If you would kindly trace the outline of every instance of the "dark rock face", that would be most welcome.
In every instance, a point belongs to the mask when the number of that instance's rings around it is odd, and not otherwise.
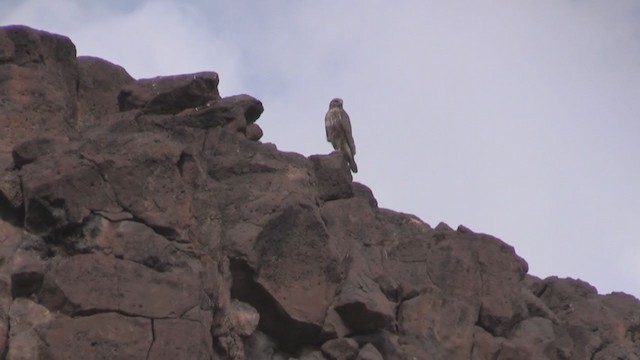
[[[78,68],[76,62],[76,49],[72,42],[66,37],[33,30],[23,26],[0,27],[0,100],[0,153],[9,154],[13,147],[24,140],[37,134],[52,134],[63,138],[76,129]]]
[[[136,81],[121,67],[101,59],[93,57],[83,56],[77,58],[79,74],[78,95],[78,119],[80,127],[84,127],[95,125],[103,116],[115,113],[119,111],[118,96],[124,87],[131,86]]]
[[[218,75],[213,72],[203,72],[201,73],[143,79],[124,87],[118,96],[118,104],[121,111],[140,109],[147,113],[162,114],[175,114],[185,109],[203,106],[208,102],[220,99],[217,88],[219,82]]]
[[[527,274],[528,267],[511,246],[491,236],[441,224],[433,228],[416,217],[379,208],[370,188],[354,182],[340,154],[305,156],[278,151],[275,146],[258,142],[262,132],[255,123],[263,110],[262,102],[245,94],[221,98],[217,89],[217,74],[211,72],[135,81],[120,67],[96,58],[75,58],[74,46],[67,38],[21,27],[0,28],[0,126],[3,130],[0,176],[0,353],[8,358],[227,359],[640,359],[640,301],[622,293],[599,295],[592,286],[578,280],[553,278],[539,279]]]
[[[358,343],[354,340],[350,338],[340,338],[334,339],[328,341],[321,346],[321,350],[326,357],[331,360],[354,360],[358,354]]]

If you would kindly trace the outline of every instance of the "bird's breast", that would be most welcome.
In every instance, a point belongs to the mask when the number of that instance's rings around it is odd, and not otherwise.
[[[335,125],[338,121],[339,117],[334,113],[329,112],[325,118],[325,126],[327,127],[331,127]]]

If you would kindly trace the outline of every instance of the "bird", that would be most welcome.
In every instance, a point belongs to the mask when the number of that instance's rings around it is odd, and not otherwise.
[[[343,107],[343,100],[339,98],[335,98],[330,101],[329,109],[325,117],[325,128],[327,141],[331,143],[334,149],[343,153],[347,160],[349,167],[353,173],[358,173],[358,168],[354,158],[356,152],[356,148],[352,134],[352,129],[349,116]]]

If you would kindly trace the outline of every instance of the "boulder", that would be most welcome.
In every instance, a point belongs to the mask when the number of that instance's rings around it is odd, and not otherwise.
[[[78,121],[80,126],[84,128],[98,124],[101,119],[107,115],[117,113],[120,109],[117,99],[121,89],[132,85],[136,81],[127,72],[124,68],[102,59],[89,56],[81,56],[77,58],[79,74],[78,95]]]
[[[60,318],[37,327],[36,331],[42,340],[42,344],[37,351],[43,358],[78,359],[100,358],[105,359],[139,359],[146,358],[153,341],[152,320],[139,317],[131,317],[113,313],[104,313],[88,316],[84,316],[76,318]]]
[[[79,79],[75,46],[67,37],[33,29],[25,26],[14,25],[0,28],[0,59],[0,100],[0,153],[10,153],[14,146],[33,136],[44,135],[67,139],[77,132],[77,84]]]
[[[379,285],[362,272],[356,270],[351,272],[347,278],[343,283],[339,293],[336,298],[334,304],[336,312],[338,313],[346,326],[353,332],[370,332],[379,329],[385,329],[394,330],[396,310],[395,304],[388,300],[380,289]]]
[[[10,341],[7,357],[11,359],[34,359],[41,358],[43,355],[41,348],[45,346],[36,331],[39,326],[43,326],[55,320],[55,316],[46,308],[30,300],[23,298],[18,298],[13,302],[9,311],[10,326],[11,332],[7,334]]]
[[[184,110],[201,106],[205,106],[208,102],[220,99],[218,88],[219,78],[216,72],[200,72],[196,73],[172,76],[162,76],[154,78],[139,80],[124,86],[117,98],[120,111],[140,109],[145,113],[156,114],[176,114]]]
[[[368,343],[362,347],[358,353],[356,360],[383,360],[383,358],[379,351],[372,344]]]
[[[339,338],[337,339],[329,340],[322,345],[321,348],[322,353],[330,360],[353,360],[357,357],[359,348],[358,349],[358,344],[355,340],[348,338]]]
[[[350,171],[342,154],[338,152],[335,152],[330,155],[315,155],[308,157],[312,164],[318,183],[319,196],[321,200],[328,201],[353,197],[352,180],[352,176]]]
[[[152,322],[153,336],[153,341],[146,358],[149,359],[167,360],[184,358],[185,359],[204,360],[211,359],[211,349],[212,345],[208,334],[209,330],[204,327],[198,322],[188,320],[176,319],[154,319]]]
[[[52,310],[63,311],[69,315],[88,314],[100,312],[115,312],[154,318],[177,318],[199,304],[199,281],[197,273],[167,272],[160,273],[144,265],[96,253],[96,254],[81,254],[62,259],[46,274],[45,283],[38,297],[40,302]]]

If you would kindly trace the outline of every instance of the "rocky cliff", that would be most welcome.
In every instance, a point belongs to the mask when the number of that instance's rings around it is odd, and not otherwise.
[[[381,359],[640,359],[640,301],[621,292],[600,296],[592,286],[580,280],[553,278],[541,279],[527,274],[527,264],[508,244],[491,236],[474,232],[460,225],[456,230],[442,223],[432,227],[414,216],[380,208],[369,188],[354,181],[340,154],[306,156],[278,151],[274,145],[259,142],[263,132],[255,122],[263,110],[262,102],[248,95],[221,97],[217,91],[218,75],[212,72],[135,80],[122,68],[101,59],[77,56],[69,38],[23,27],[0,27],[0,354],[7,359],[355,359],[368,360]]]

